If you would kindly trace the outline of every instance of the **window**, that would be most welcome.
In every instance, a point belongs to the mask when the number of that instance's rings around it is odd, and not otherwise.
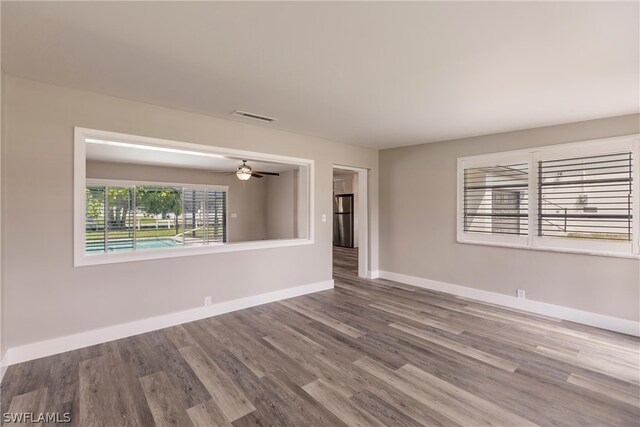
[[[463,158],[458,159],[458,183],[459,199],[458,242],[590,253],[594,254],[638,257],[640,253],[639,243],[638,158],[638,136],[620,137]]]
[[[222,187],[189,187],[165,185],[129,184],[88,180],[86,190],[85,251],[87,255],[128,251],[153,250],[225,243],[227,238],[226,211],[227,188]]]
[[[539,190],[538,205],[538,236],[560,237],[583,239],[630,242],[632,238],[632,204],[633,200],[632,181],[632,164],[633,160],[631,152],[617,153],[539,161],[537,182]]]
[[[521,235],[527,235],[528,229],[528,163],[519,163],[517,164],[495,164],[487,166],[464,169],[464,232],[498,234]]]

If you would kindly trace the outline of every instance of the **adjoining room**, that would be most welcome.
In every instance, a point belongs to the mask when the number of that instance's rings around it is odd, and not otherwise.
[[[368,205],[368,170],[362,168],[334,165],[333,172],[333,278],[343,274],[356,277],[370,278],[368,239],[369,212]]]
[[[640,419],[640,2],[453,2],[181,2],[4,1],[0,3],[0,412],[2,425],[135,426],[637,426]]]

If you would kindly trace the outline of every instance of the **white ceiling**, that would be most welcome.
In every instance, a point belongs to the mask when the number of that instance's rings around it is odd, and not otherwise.
[[[242,161],[238,158],[221,156],[215,157],[207,153],[185,152],[170,152],[154,149],[150,146],[139,145],[125,146],[119,146],[97,143],[86,143],[86,159],[90,161],[97,161],[136,164],[183,168],[223,172],[235,172]],[[281,172],[298,169],[299,166],[274,162],[269,162],[246,159],[254,171],[275,172]]]
[[[2,66],[8,74],[251,123],[255,122],[228,115],[234,108],[274,117],[280,120],[267,126],[372,147],[391,147],[631,113],[640,111],[639,2],[261,2],[2,2]]]

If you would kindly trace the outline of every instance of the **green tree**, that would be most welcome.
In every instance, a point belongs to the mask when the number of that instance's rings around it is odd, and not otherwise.
[[[104,212],[103,213],[104,205],[104,187],[86,187],[86,215],[92,222],[96,223],[100,222],[103,218]]]
[[[110,187],[108,190],[108,213],[107,219],[110,230],[119,228],[122,229],[126,228],[126,221],[132,208],[131,188],[123,187]]]
[[[176,234],[178,231],[179,218],[182,212],[182,192],[178,189],[170,187],[156,187],[142,186],[136,188],[136,204],[139,210],[151,215],[162,215],[163,218],[167,218],[170,213],[174,215]]]

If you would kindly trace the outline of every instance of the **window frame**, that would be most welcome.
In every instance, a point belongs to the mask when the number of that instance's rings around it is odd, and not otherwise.
[[[473,156],[461,157],[457,159],[457,179],[456,242],[461,243],[506,247],[524,249],[640,259],[640,134],[544,146]],[[598,154],[630,151],[633,155],[632,184],[632,238],[630,242],[619,242],[570,239],[561,237],[538,236],[537,224],[538,202],[538,184],[537,179],[538,161],[578,157]],[[524,236],[464,232],[464,170],[469,168],[487,166],[514,161],[529,162],[528,189],[528,234]]]
[[[247,151],[169,140],[85,128],[74,127],[74,249],[74,267],[190,256],[295,246],[314,244],[315,223],[315,183],[314,160]],[[270,161],[286,163],[301,166],[301,174],[305,174],[305,186],[300,194],[302,202],[308,211],[305,217],[307,221],[307,237],[224,243],[225,244],[183,247],[155,250],[151,249],[147,250],[89,254],[85,254],[86,187],[89,180],[100,182],[125,182],[133,183],[137,181],[86,178],[86,138],[102,139],[124,143],[145,145],[164,149],[194,151],[220,156],[243,157],[258,161]],[[185,184],[166,182],[148,182],[144,181],[137,184],[195,187],[216,187],[215,185]],[[227,208],[227,225],[230,212]]]

